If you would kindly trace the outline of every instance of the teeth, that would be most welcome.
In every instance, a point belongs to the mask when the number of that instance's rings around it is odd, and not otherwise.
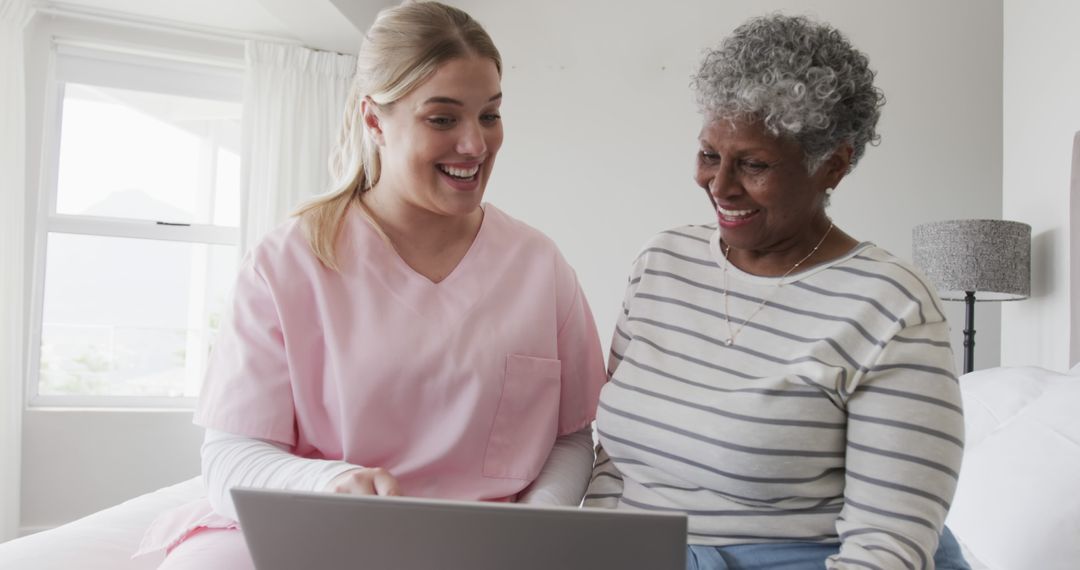
[[[743,217],[753,213],[756,210],[729,210],[718,206],[718,210],[721,215],[728,217]]]
[[[444,165],[440,165],[439,168],[444,172],[453,177],[465,179],[472,178],[479,170],[480,164],[468,169],[457,168]]]

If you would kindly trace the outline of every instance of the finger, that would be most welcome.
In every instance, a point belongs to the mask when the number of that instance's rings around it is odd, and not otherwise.
[[[344,494],[369,495],[375,493],[370,474],[361,469],[345,473],[335,479],[334,484],[331,489],[333,493]]]
[[[363,474],[353,478],[352,483],[348,492],[351,494],[360,495],[372,495],[377,493],[373,483],[371,475],[367,474]]]
[[[384,496],[395,496],[400,495],[400,489],[397,480],[390,474],[383,470],[374,473],[373,482],[376,494]]]

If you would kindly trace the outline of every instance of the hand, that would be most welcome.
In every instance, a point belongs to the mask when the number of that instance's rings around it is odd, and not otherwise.
[[[382,468],[358,468],[343,473],[332,479],[325,489],[331,493],[362,495],[400,496],[400,487],[398,481],[386,470]]]

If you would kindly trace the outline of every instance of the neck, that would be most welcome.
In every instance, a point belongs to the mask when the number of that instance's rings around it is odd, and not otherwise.
[[[802,271],[809,267],[835,258],[849,250],[856,242],[833,225],[827,218],[822,218],[819,222],[815,222],[802,234],[760,249],[739,249],[721,242],[721,249],[729,263],[750,274],[769,277],[781,277]]]
[[[376,185],[361,195],[360,205],[394,248],[436,254],[455,247],[463,241],[471,242],[479,230],[484,212],[480,207],[465,215],[443,215],[418,206],[400,198],[399,194]]]

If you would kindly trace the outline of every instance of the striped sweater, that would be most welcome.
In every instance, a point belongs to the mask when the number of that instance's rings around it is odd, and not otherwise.
[[[711,545],[800,541],[841,543],[839,554],[829,559],[828,568],[933,568],[933,554],[956,484],[963,450],[963,416],[946,322],[938,300],[925,278],[910,265],[871,243],[862,243],[843,257],[782,279],[758,277],[728,266],[730,328],[725,318],[723,262],[716,225],[683,227],[654,237],[635,262],[612,343],[609,379],[601,394],[597,420],[600,448],[584,506],[683,512],[689,516],[689,543]],[[739,326],[764,300],[765,304],[740,331]],[[736,330],[736,341],[728,347],[729,330]]]

